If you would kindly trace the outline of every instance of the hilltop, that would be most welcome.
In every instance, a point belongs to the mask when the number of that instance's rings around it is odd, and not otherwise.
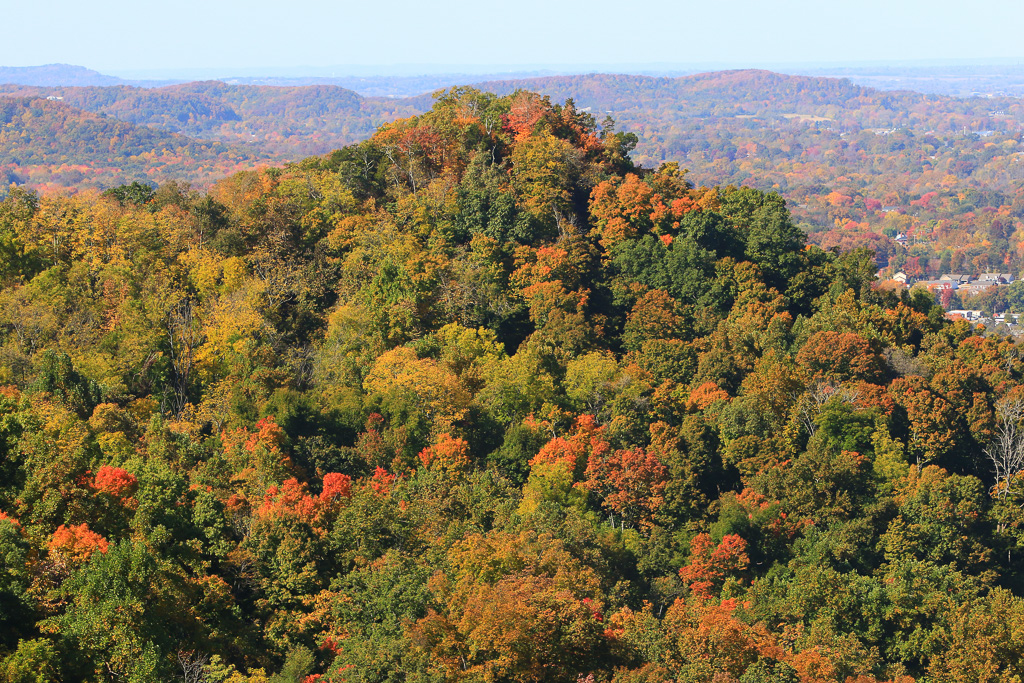
[[[554,103],[572,98],[578,108],[604,126],[636,136],[630,155],[635,163],[651,169],[665,162],[678,162],[695,180],[711,185],[744,185],[780,192],[788,201],[796,219],[816,243],[829,247],[869,246],[877,253],[879,266],[892,265],[920,278],[959,268],[1001,271],[1018,267],[1016,225],[1024,205],[1020,182],[1024,175],[1024,106],[1018,98],[960,98],[866,88],[842,79],[784,75],[757,69],[688,75],[678,78],[599,74],[531,78],[478,84],[478,88],[506,94],[522,88],[549,96]],[[253,158],[284,164],[367,138],[378,125],[430,109],[432,94],[400,99],[364,97],[348,89],[327,85],[283,87],[229,84],[213,81],[147,88],[129,86],[44,88],[29,86],[2,86],[0,93],[17,97],[61,97],[66,104],[157,130],[225,144]],[[76,186],[75,177],[25,173],[11,166],[13,173],[38,185],[48,182]],[[226,152],[212,168],[232,168],[240,153]],[[92,185],[104,185],[111,178],[102,173],[88,175]],[[160,177],[172,177],[176,166],[159,169]],[[140,169],[140,178],[156,177],[152,168]],[[899,233],[908,237],[905,247],[891,240]]]
[[[638,136],[632,159],[649,168],[668,161],[677,162],[701,182],[713,185],[746,185],[780,192],[789,202],[794,215],[817,244],[845,249],[863,245],[875,251],[879,265],[907,269],[913,276],[926,277],[961,268],[998,270],[1020,268],[1018,228],[1024,215],[1024,104],[1015,97],[958,98],[901,91],[878,91],[838,79],[792,76],[750,70],[709,73],[677,78],[593,75],[479,84],[505,93],[520,88],[541,92],[556,101],[572,96],[578,106],[600,119],[610,114],[618,127]],[[903,246],[891,239],[902,233],[908,240]]]

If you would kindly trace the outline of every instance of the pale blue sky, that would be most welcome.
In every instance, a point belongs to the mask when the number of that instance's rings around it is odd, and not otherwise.
[[[247,68],[331,67],[337,65],[449,65],[501,66],[653,64],[736,66],[924,60],[1024,60],[1024,2],[1013,0],[967,3],[948,0],[814,0],[733,0],[726,2],[654,0],[632,3],[609,0],[451,0],[444,2],[320,0],[174,0],[170,2],[114,2],[110,0],[3,0],[0,7],[6,29],[0,47],[0,66],[23,66],[59,62],[83,65],[110,73],[156,69],[211,69],[238,72]]]

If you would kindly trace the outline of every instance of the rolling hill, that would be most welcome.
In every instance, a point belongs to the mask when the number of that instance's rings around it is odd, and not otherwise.
[[[256,152],[286,161],[324,152],[367,138],[381,123],[420,112],[418,100],[412,102],[382,98],[364,98],[349,90],[329,85],[287,87],[231,85],[218,81],[205,81],[154,88],[124,86],[79,88],[75,87],[47,88],[14,85],[0,86],[0,95],[23,97],[60,97],[63,102],[87,111],[111,116],[120,120],[169,132],[245,146]]]
[[[202,182],[257,163],[263,155],[238,150],[219,142],[198,141],[185,136],[127,122],[106,115],[86,112],[61,101],[33,98],[10,98],[0,98],[0,181],[26,183],[37,186],[107,187],[139,178],[159,182],[173,179]]]

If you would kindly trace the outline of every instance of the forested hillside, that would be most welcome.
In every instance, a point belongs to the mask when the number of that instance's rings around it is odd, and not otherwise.
[[[87,111],[104,114],[128,122],[170,132],[247,146],[252,152],[273,156],[284,161],[293,161],[311,154],[323,153],[369,137],[379,125],[399,117],[421,112],[426,108],[399,100],[364,98],[349,90],[330,85],[289,87],[230,85],[216,80],[152,88],[123,86],[82,88],[45,88],[9,85],[0,87],[0,93],[12,96],[61,97],[65,103]]]
[[[631,157],[639,165],[651,169],[665,162],[677,162],[705,184],[748,186],[784,195],[800,227],[823,248],[865,246],[875,251],[879,265],[902,269],[915,278],[937,277],[941,272],[1017,272],[1021,269],[1024,166],[1021,131],[1024,110],[1018,98],[955,98],[904,92],[881,92],[836,79],[788,76],[762,71],[732,71],[673,78],[603,75],[552,77],[486,83],[484,89],[508,95],[519,87],[549,95],[557,102],[571,97],[601,123],[609,113],[617,128],[638,136]],[[209,82],[154,88],[37,88],[2,86],[0,91],[10,96],[63,97],[66,104],[140,125],[231,145],[233,151],[220,155],[212,169],[223,174],[232,168],[238,151],[279,164],[364,139],[381,123],[430,109],[431,96],[403,99],[364,98],[334,86],[296,87],[243,86]],[[126,180],[198,179],[186,164],[140,168],[136,176],[111,174],[102,161],[81,160],[70,154],[67,164],[84,166],[80,176],[50,162],[34,166],[7,165],[7,174],[36,186],[110,187]],[[891,239],[901,234],[908,238],[906,250]],[[49,144],[79,144],[59,136]]]
[[[675,163],[641,170],[628,158],[631,136],[599,129],[592,115],[526,92],[500,97],[463,88],[440,97],[428,113],[384,126],[365,142],[280,168],[235,173],[201,194],[178,183],[63,195],[12,189],[0,206],[0,673],[10,681],[270,681],[763,682],[997,681],[1024,676],[1024,521],[1021,494],[1024,357],[1013,342],[946,320],[930,294],[876,291],[871,253],[809,247],[780,195],[753,189],[695,187]]]
[[[56,100],[0,97],[0,181],[3,185],[29,183],[40,189],[53,189],[71,186],[102,187],[140,180],[147,181],[177,179],[200,183],[212,181],[241,168],[251,168],[263,155],[231,148],[223,143],[199,141],[186,137],[124,122],[112,117],[90,113]]]

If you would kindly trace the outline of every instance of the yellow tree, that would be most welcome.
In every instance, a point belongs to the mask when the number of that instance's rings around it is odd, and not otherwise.
[[[455,433],[458,424],[465,416],[472,397],[457,376],[429,358],[420,359],[414,350],[404,347],[399,347],[383,354],[374,364],[362,385],[369,395],[378,397],[385,409],[395,417],[403,417],[407,420],[422,419],[432,434]]]

